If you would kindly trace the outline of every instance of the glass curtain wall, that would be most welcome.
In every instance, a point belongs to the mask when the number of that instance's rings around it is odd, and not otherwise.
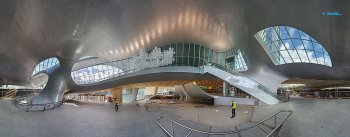
[[[230,50],[226,52],[225,53],[225,63],[226,67],[232,70],[237,71],[244,71],[248,70],[248,68],[242,54],[240,50],[230,49],[232,50]]]
[[[215,58],[214,57],[216,56],[217,52],[211,49],[210,49],[203,45],[195,43],[183,42],[179,42],[177,43],[172,43],[161,47],[163,51],[163,49],[167,49],[170,47],[174,48],[175,51],[174,60],[171,66],[195,66],[193,67],[203,66],[205,63],[210,62],[216,62]]]
[[[144,99],[145,95],[145,88],[139,88],[138,91],[136,98],[136,100],[139,100]]]
[[[132,94],[131,89],[123,89],[122,92],[122,102],[128,102],[132,101]]]

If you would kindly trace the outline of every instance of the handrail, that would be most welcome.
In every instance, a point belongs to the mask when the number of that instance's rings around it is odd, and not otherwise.
[[[29,111],[43,111],[47,110],[54,109],[61,106],[63,103],[62,99],[61,101],[50,103],[37,104],[33,104],[32,101],[29,103],[23,103],[15,102],[15,107],[19,109],[24,110],[28,112]],[[35,107],[39,107],[37,106],[42,107],[44,108],[42,109],[37,109],[31,110],[31,108]]]
[[[115,71],[118,68],[109,68],[111,69],[106,69],[102,71],[100,71],[104,74],[99,74],[98,73],[99,77],[104,77],[97,80],[94,78],[96,77],[95,74],[87,74],[82,77],[86,77],[86,80],[81,80],[79,79],[80,77],[73,76],[72,79],[80,85],[86,85],[93,84],[107,80],[121,76],[132,73],[142,71],[136,68],[128,69],[121,72]],[[172,66],[176,66],[176,64],[169,64],[167,65],[155,67],[156,68],[167,67]],[[155,69],[153,68],[144,68],[146,69],[141,69],[144,70]],[[78,71],[85,68],[80,68],[82,69],[79,69],[71,72],[73,72]],[[193,67],[200,67],[198,66],[192,66],[188,65],[188,66]],[[91,67],[92,66],[87,66],[86,68],[89,67]],[[101,76],[103,75],[108,75],[106,76]],[[109,65],[113,67],[115,66]],[[91,65],[94,66],[96,65]],[[107,63],[106,65],[108,65]],[[118,73],[115,73],[116,72]]]
[[[279,132],[279,131],[285,122],[291,114],[293,112],[291,112],[286,119],[283,120],[278,126],[274,128],[274,130],[270,132],[271,133],[266,136],[268,137],[277,137]]]
[[[34,104],[33,103],[31,99],[30,103],[21,103],[21,101],[25,100],[34,96],[38,95],[40,93],[31,93],[33,94],[29,94],[21,96],[16,96],[13,100],[13,102],[16,108],[27,111],[43,111],[53,109],[58,107],[62,105],[63,104],[63,100],[56,102],[50,103]],[[39,109],[31,110],[31,108],[35,107],[43,107],[43,109]]]
[[[282,110],[261,121],[250,126],[245,128],[239,129],[234,131],[224,132],[211,132],[194,129],[179,123],[164,116],[161,116],[158,120],[157,118],[156,122],[160,127],[166,134],[166,135],[170,137],[174,137],[174,128],[173,124],[175,123],[177,125],[186,129],[190,131],[187,135],[186,137],[187,137],[193,133],[194,132],[205,134],[209,135],[207,136],[214,135],[223,135],[236,134],[250,129],[260,125],[267,121],[268,120],[274,117],[275,119],[274,123],[275,125],[273,126],[274,128],[270,134],[266,137],[270,137],[272,132],[274,133],[279,130],[276,130],[281,127],[283,124],[289,117],[292,113],[292,111],[290,110]],[[172,129],[171,133],[167,130],[166,129],[163,125],[159,123],[161,119],[165,119],[171,122],[171,125]],[[280,114],[281,113],[288,113],[288,114],[282,122],[282,123],[277,126],[276,125],[276,119],[278,114]]]
[[[14,104],[16,102],[21,102],[19,101],[24,100],[31,97],[38,95],[40,93],[34,93],[36,92],[29,94],[28,94],[21,96],[15,96],[13,100]]]
[[[238,75],[249,79],[256,83],[257,83],[258,86],[256,87],[271,95],[275,97],[277,97],[277,93],[270,91],[270,89],[256,81],[250,78],[249,78],[242,74],[236,71],[231,70],[224,66],[216,63],[211,62],[207,62],[204,66],[212,66],[219,69],[223,70],[234,75]]]

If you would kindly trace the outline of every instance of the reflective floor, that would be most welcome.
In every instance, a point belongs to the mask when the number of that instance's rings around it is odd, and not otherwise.
[[[229,106],[221,106],[217,107],[194,104],[154,104],[150,106],[149,112],[145,111],[144,107],[138,106],[134,103],[127,103],[122,105],[117,113],[112,103],[96,103],[78,102],[74,104],[71,103],[65,104],[61,107],[53,110],[42,112],[24,112],[17,109],[8,101],[0,100],[0,130],[1,136],[8,137],[46,137],[50,136],[55,137],[125,137],[158,137],[165,136],[156,123],[155,120],[163,115],[176,120],[183,121],[189,121],[197,125],[201,125],[204,127],[214,126],[227,129],[232,129],[236,125],[247,122],[251,119],[253,107],[249,106],[241,106],[237,111],[238,116],[234,119],[229,118],[230,116],[230,110]]]
[[[275,113],[280,110],[293,110],[293,113],[283,126],[280,135],[282,137],[327,137],[335,135],[338,137],[348,137],[350,132],[347,128],[350,120],[350,101],[345,99],[336,99],[332,100],[318,99],[292,99],[291,102],[276,104],[278,105],[251,107],[253,106],[239,106],[237,112],[237,117],[233,119],[229,118],[230,114],[230,110],[229,106],[210,106],[194,104],[154,104],[150,106],[149,112],[146,112],[143,106],[138,106],[134,103],[129,103],[123,104],[118,112],[114,111],[114,107],[112,103],[88,103],[78,102],[75,104],[64,104],[64,106],[53,110],[42,112],[24,112],[17,109],[8,101],[0,100],[0,130],[1,136],[8,137],[101,137],[165,137],[165,135],[154,121],[163,115],[192,127],[207,131],[210,126],[212,131],[225,131],[234,130],[235,126],[241,127],[246,126],[248,121],[259,121]],[[264,136],[263,133],[254,130],[240,134],[243,137],[249,137]]]
[[[272,114],[277,111],[282,110],[289,109],[293,110],[293,114],[289,118],[283,126],[279,136],[283,137],[334,137],[332,136],[341,137],[349,137],[350,131],[348,128],[350,121],[350,99],[334,99],[330,100],[324,99],[306,99],[302,98],[298,99],[294,98],[290,102],[269,106],[260,106],[256,108],[252,120],[259,119],[267,116]]]

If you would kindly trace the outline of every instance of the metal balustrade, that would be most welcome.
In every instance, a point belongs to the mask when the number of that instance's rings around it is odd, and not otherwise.
[[[247,78],[252,81],[256,83],[256,87],[261,90],[270,95],[276,98],[278,97],[276,92],[273,92],[268,88],[254,80],[249,78],[250,77],[247,77],[237,71],[234,71],[222,65],[216,63],[210,62],[209,62],[205,64],[205,66],[209,66],[217,68],[232,74],[237,76],[241,76]]]
[[[31,100],[30,103],[23,103],[19,101],[18,102],[14,102],[15,107],[19,109],[24,110],[28,112],[29,111],[43,111],[47,110],[54,109],[61,106],[63,103],[63,101],[60,101],[52,103],[35,104],[31,103],[33,102]]]
[[[175,121],[164,116],[161,116],[158,120],[157,118],[156,122],[163,132],[169,137],[173,137],[182,136],[189,137],[195,133],[199,133],[203,135],[204,136],[209,136],[207,137],[214,136],[227,136],[237,134],[239,134],[245,131],[249,131],[251,129],[255,127],[257,127],[266,134],[266,137],[278,137],[279,132],[281,128],[285,122],[290,116],[293,112],[290,110],[282,110],[270,116],[265,119],[250,126],[245,128],[239,129],[234,131],[222,132],[217,132],[205,131],[192,128]],[[180,132],[175,132],[175,126],[177,126],[181,129],[185,130],[186,135],[179,135]],[[170,122],[170,126],[171,130],[167,130],[167,129],[164,124],[161,124],[161,121],[165,121]],[[268,132],[261,127],[264,126],[270,128],[271,132]],[[278,117],[282,118],[281,122],[277,124],[277,117]],[[268,122],[269,120],[273,120],[273,125],[269,125]],[[282,113],[285,113],[284,118]]]
[[[13,99],[13,103],[15,106],[17,108],[21,110],[30,111],[43,111],[53,109],[58,107],[62,105],[63,103],[63,101],[60,101],[51,103],[33,104],[33,102],[29,99],[32,98],[35,96],[39,95],[40,92],[37,92],[42,90],[37,90],[35,89],[34,91],[33,89],[31,94],[27,94],[22,96],[17,96]],[[29,102],[21,102],[25,100],[29,100]]]

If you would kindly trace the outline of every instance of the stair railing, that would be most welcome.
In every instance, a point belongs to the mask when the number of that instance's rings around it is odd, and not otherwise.
[[[278,137],[279,132],[281,128],[285,122],[290,116],[292,113],[292,111],[290,110],[282,110],[270,116],[263,120],[248,127],[240,129],[234,131],[222,132],[217,132],[205,131],[192,128],[179,123],[175,121],[164,116],[161,116],[158,120],[157,118],[156,122],[164,133],[169,137],[175,137],[175,126],[177,126],[183,129],[185,129],[189,131],[186,135],[185,137],[188,137],[194,133],[199,133],[209,137],[212,135],[219,136],[225,136],[229,135],[238,134],[244,131],[246,131],[255,127],[257,127],[265,133],[267,134],[266,137]],[[171,129],[170,131],[166,129],[164,125],[161,124],[160,120],[169,121],[170,121],[170,125]],[[277,125],[277,116],[282,114],[283,113],[287,114],[280,124]],[[274,125],[272,126],[266,126],[266,121],[270,120],[271,119],[275,120],[273,121]],[[263,128],[259,127],[261,126],[263,125],[272,129],[272,131],[270,132],[266,132]]]
[[[21,110],[25,110],[26,112],[33,111],[43,111],[47,110],[54,109],[62,105],[63,103],[63,101],[62,100],[57,102],[49,103],[44,103],[36,104],[34,103],[33,105],[33,101],[29,99],[35,96],[39,95],[39,92],[34,92],[38,90],[33,90],[31,94],[29,94],[21,96],[15,96],[14,100],[13,98],[13,102],[15,106],[15,107]],[[30,102],[21,102],[25,100],[27,100]],[[39,109],[36,109],[37,108]]]
[[[276,98],[278,97],[276,92],[273,92],[268,88],[256,81],[242,74],[237,71],[234,71],[222,65],[216,63],[210,62],[207,63],[203,66],[209,66],[217,68],[229,73],[247,78],[251,80],[257,84],[257,88],[263,91]]]

